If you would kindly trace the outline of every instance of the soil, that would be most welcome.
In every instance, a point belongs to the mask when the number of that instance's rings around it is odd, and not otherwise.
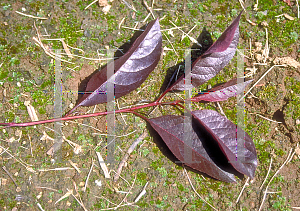
[[[53,123],[27,127],[18,127],[2,129],[0,133],[0,210],[103,210],[120,205],[117,210],[214,210],[193,191],[182,167],[173,161],[167,146],[163,144],[161,139],[150,133],[130,155],[117,183],[113,181],[114,174],[130,146],[149,126],[140,118],[130,114],[116,115],[115,163],[107,164],[112,178],[105,178],[96,155],[97,150],[106,161],[106,128],[107,120],[105,116],[101,116],[64,122],[59,125]],[[44,34],[43,38],[63,38],[72,53],[86,58],[69,58],[65,54],[63,58],[73,63],[62,62],[62,84],[63,96],[62,110],[64,114],[75,106],[90,77],[106,64],[106,49],[122,49],[115,52],[115,57],[121,56],[139,33],[131,29],[135,27],[139,29],[152,19],[151,15],[143,22],[149,12],[142,1],[112,1],[106,15],[103,11],[102,0],[84,9],[91,2],[67,0],[61,2],[21,0],[16,2],[4,1],[0,2],[0,113],[0,122],[30,122],[31,120],[24,102],[29,100],[40,120],[54,118],[55,58],[51,58],[33,39]],[[245,48],[245,67],[251,68],[255,65],[257,69],[253,76],[254,81],[249,88],[258,80],[260,81],[245,98],[246,131],[256,144],[259,162],[255,177],[244,190],[238,203],[235,202],[247,179],[237,179],[237,184],[230,184],[212,179],[198,172],[187,170],[196,191],[218,210],[257,210],[264,201],[262,210],[293,210],[293,207],[299,207],[300,169],[300,154],[295,153],[289,163],[280,168],[287,158],[290,149],[297,149],[300,133],[300,67],[276,67],[260,80],[263,74],[274,65],[273,60],[278,57],[290,57],[299,63],[300,53],[299,40],[292,37],[300,34],[297,20],[282,20],[283,30],[270,25],[275,21],[275,15],[267,16],[275,10],[277,15],[285,13],[296,16],[296,2],[291,0],[291,7],[283,2],[270,1],[270,8],[263,4],[258,6],[258,11],[253,10],[254,2],[247,2],[245,6],[247,13],[243,14],[240,26],[240,49]],[[174,1],[164,0],[153,4],[153,14],[161,19],[161,28],[165,30],[174,27],[168,20],[185,27],[181,29],[187,32],[196,24],[197,29],[188,34],[196,39],[206,29],[210,32],[209,42],[225,29],[242,8],[238,3],[220,1]],[[166,76],[178,69],[176,65],[183,61],[184,51],[179,50],[191,47],[192,43],[187,37],[181,39],[182,34],[179,30],[163,31],[163,56],[157,67],[139,89],[117,100],[115,107],[118,109],[137,104],[145,100],[152,101],[156,98]],[[210,82],[212,86],[230,79],[235,75],[236,57],[214,80]],[[236,114],[234,109],[236,102],[236,98],[220,103],[228,119],[235,122]],[[151,117],[178,112],[173,107],[157,108],[152,111],[146,109],[141,112]],[[261,24],[265,18],[270,23],[268,27],[270,53],[264,62],[261,59],[266,41],[264,26]],[[75,115],[105,111],[105,104],[77,109]],[[61,42],[56,40],[43,40],[43,45],[54,52],[58,49],[65,52]],[[52,155],[54,140],[62,140],[61,136],[56,134],[57,128],[71,143],[63,142],[61,148]],[[263,196],[266,185],[278,169],[281,169],[268,188],[269,193],[263,202]],[[286,42],[276,42],[275,36],[284,34],[284,30],[295,30],[285,37]],[[198,107],[220,109],[216,104],[198,105]],[[260,188],[268,172],[271,157],[273,161],[268,179]],[[48,19],[37,19],[16,13],[16,11]],[[147,192],[137,202],[133,203],[144,188]],[[172,100],[181,94],[176,93],[165,98]],[[254,46],[254,42],[261,42],[261,49]],[[258,23],[252,26],[246,18]],[[174,44],[179,56],[172,52]],[[78,145],[82,146],[82,151],[76,152]],[[296,29],[290,29],[291,23],[295,25]],[[253,45],[250,53],[250,38]]]

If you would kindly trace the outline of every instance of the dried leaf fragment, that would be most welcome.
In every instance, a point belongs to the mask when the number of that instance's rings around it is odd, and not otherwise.
[[[27,108],[28,113],[32,121],[39,121],[35,110],[33,106],[31,104],[30,106],[30,101],[25,101],[24,104]]]
[[[278,57],[274,59],[273,63],[277,65],[287,65],[291,67],[298,68],[300,67],[300,63],[294,59],[290,57],[286,57],[280,58]]]
[[[98,2],[99,6],[104,7],[108,5],[108,4],[107,0],[99,0]]]
[[[283,14],[286,19],[290,20],[294,20],[295,19],[291,16],[285,13]]]

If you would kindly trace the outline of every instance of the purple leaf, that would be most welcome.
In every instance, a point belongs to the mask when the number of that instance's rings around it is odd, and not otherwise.
[[[234,175],[226,171],[226,166],[230,166],[227,161],[226,157],[222,153],[217,144],[213,145],[210,139],[210,135],[195,123],[190,121],[184,122],[184,116],[167,115],[147,120],[154,129],[161,137],[171,151],[176,157],[180,161],[186,165],[198,171],[203,172],[209,175],[214,178],[227,182],[235,182]],[[184,127],[188,128],[188,132],[184,130]],[[192,119],[189,117],[185,117],[189,120]]]
[[[192,80],[192,85],[189,87],[185,85],[184,80],[184,75],[175,82],[169,90],[176,90],[181,91],[195,87],[203,84],[210,79],[217,75],[230,61],[233,57],[236,51],[237,46],[239,39],[239,22],[242,12],[232,23],[223,33],[215,43],[202,55],[192,64],[192,72],[190,76]]]
[[[258,163],[257,159],[257,155],[254,143],[248,134],[244,132],[244,138],[237,143],[237,130],[243,132],[243,131],[230,121],[226,118],[215,111],[209,110],[201,110],[197,111],[192,111],[193,117],[202,125],[206,128],[206,129],[218,143],[219,146],[233,167],[239,172],[253,178]]]
[[[253,81],[253,79],[245,79],[246,81],[237,84],[237,79],[233,79],[219,86],[215,87],[207,92],[203,94],[198,95],[192,98],[192,101],[197,101],[195,102],[202,101],[208,101],[213,102],[220,101],[224,101],[231,97],[233,97],[238,95],[242,92],[243,92],[245,88],[249,83]]]
[[[143,33],[137,38],[128,51],[120,58],[114,61],[114,75],[107,80],[107,66],[91,78],[88,83],[86,88],[85,93],[79,101],[79,102],[69,113],[71,112],[80,106],[90,106],[107,102],[107,87],[108,81],[114,84],[115,89],[115,98],[118,98],[127,94],[139,87],[145,80],[148,76],[155,68],[160,58],[162,46],[162,36],[160,30],[159,20],[157,19],[150,22]]]

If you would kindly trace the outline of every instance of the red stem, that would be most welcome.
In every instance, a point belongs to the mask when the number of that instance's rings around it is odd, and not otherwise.
[[[134,112],[135,110],[158,105],[180,105],[179,103],[183,102],[178,100],[177,101],[169,102],[158,102],[156,101],[145,105],[137,106],[132,108],[128,108],[114,111],[107,112],[102,112],[89,114],[74,116],[70,116],[59,118],[44,120],[31,122],[21,123],[0,123],[0,125],[1,125],[5,126],[1,128],[1,129],[9,127],[23,127],[36,125],[41,124],[70,120],[84,118],[93,117],[102,115],[106,115],[112,113],[133,113],[137,115],[137,114],[138,113]],[[143,118],[142,115],[138,115],[139,116]],[[147,120],[146,116],[144,119],[146,118]]]

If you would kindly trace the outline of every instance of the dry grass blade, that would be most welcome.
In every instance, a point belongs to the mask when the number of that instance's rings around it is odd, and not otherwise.
[[[239,102],[244,98],[245,98],[250,91],[265,77],[274,67],[283,67],[287,65],[274,65],[266,71],[259,79],[258,81],[257,79],[257,81],[245,94],[239,101]]]
[[[272,162],[272,158],[271,156],[270,163],[267,174],[261,186],[260,187],[261,190],[263,186],[267,179],[271,169]]]
[[[110,177],[108,169],[100,153],[101,152],[96,152],[96,153],[98,160],[99,164],[103,171],[105,176],[105,178],[109,179]]]
[[[31,15],[26,14],[18,11],[15,11],[16,13],[24,16],[36,19],[47,20],[48,18],[43,17],[39,17]]]
[[[66,193],[59,199],[54,203],[56,204],[65,198],[69,197],[73,192],[73,190],[68,190],[67,193]]]
[[[129,155],[133,152],[135,148],[138,144],[139,143],[144,140],[144,138],[149,134],[145,131],[144,130],[143,134],[140,135],[133,143],[128,149],[127,152],[124,157],[120,163],[115,175],[114,180],[115,183],[118,180],[121,173],[122,169],[126,162],[129,157]]]
[[[262,208],[265,200],[268,192],[268,188],[270,184],[275,177],[279,172],[285,165],[288,161],[289,160],[293,149],[291,148],[289,153],[285,161],[282,165],[276,172],[269,181],[264,192],[263,198],[260,206],[258,211],[260,211]]]
[[[90,175],[92,171],[94,164],[94,159],[92,159],[92,162],[89,172],[87,176],[87,178],[85,182],[84,189],[83,187],[83,192],[87,191],[86,190]]]
[[[140,200],[142,196],[146,194],[146,190],[145,190],[149,182],[147,182],[140,193],[136,198],[134,201],[134,203],[136,203]]]
[[[10,178],[12,180],[16,187],[18,187],[17,183],[16,182],[10,173],[6,168],[5,166],[2,166],[2,168]]]
[[[245,187],[249,185],[249,183],[248,183],[250,178],[248,177],[239,195],[236,201],[236,205],[237,204],[245,188]]]
[[[218,210],[209,203],[201,196],[198,194],[193,185],[191,181],[185,168],[183,168],[184,171],[186,175],[191,186],[193,190],[199,198],[209,205],[211,208],[217,211]]]

